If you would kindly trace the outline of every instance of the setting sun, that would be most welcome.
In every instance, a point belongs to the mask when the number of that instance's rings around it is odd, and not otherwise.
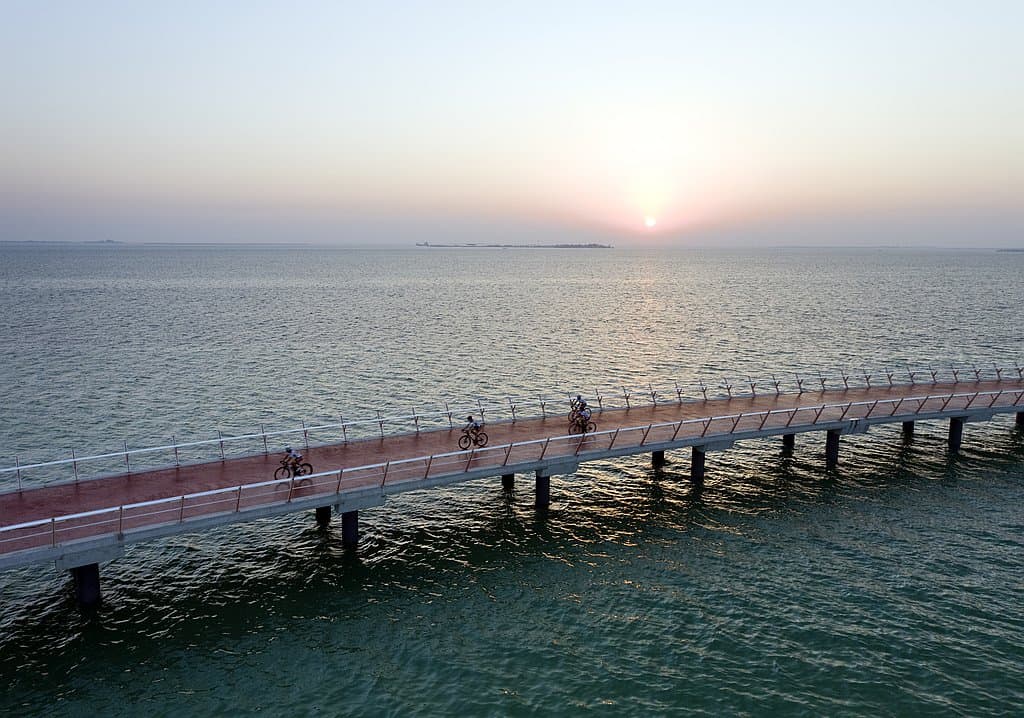
[[[647,228],[653,228],[657,223],[656,218],[648,216],[645,219],[644,223]]]

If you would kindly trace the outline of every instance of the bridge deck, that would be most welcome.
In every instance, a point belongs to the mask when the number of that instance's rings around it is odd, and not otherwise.
[[[280,454],[271,453],[166,469],[138,472],[32,489],[0,495],[0,527],[112,507],[231,487],[272,479]],[[679,403],[674,402],[594,412],[600,431],[663,422],[852,402],[882,400],[936,394],[1022,390],[1024,381],[1006,380],[992,381],[884,386],[775,395],[770,394]],[[310,448],[304,454],[316,471],[336,470],[456,451],[460,429],[426,431]],[[564,412],[546,417],[486,425],[492,446],[565,435],[568,427]]]

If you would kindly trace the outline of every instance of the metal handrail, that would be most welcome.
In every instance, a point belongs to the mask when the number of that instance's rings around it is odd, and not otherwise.
[[[644,433],[643,443],[654,428],[676,427],[671,444],[675,441],[681,427],[685,425],[703,425],[704,429],[699,438],[706,438],[707,429],[716,421],[733,421],[728,432],[716,433],[712,437],[736,434],[740,420],[762,418],[758,431],[762,430],[769,415],[790,415],[785,428],[795,428],[817,425],[826,410],[843,409],[844,418],[851,408],[857,406],[871,406],[865,416],[856,419],[868,418],[879,404],[901,404],[908,401],[918,402],[917,407],[911,411],[899,414],[899,418],[920,415],[928,401],[946,400],[941,411],[955,398],[970,398],[968,405],[981,396],[994,397],[986,408],[992,408],[999,397],[1012,392],[998,391],[956,393],[893,398],[889,399],[816,405],[804,407],[777,409],[655,423],[605,430],[588,434],[551,437],[463,451],[456,451],[321,472],[294,478],[275,479],[116,506],[61,516],[56,516],[8,526],[0,526],[0,534],[49,525],[52,539],[52,546],[56,546],[57,521],[64,523],[117,512],[119,519],[119,533],[123,533],[121,524],[125,511],[161,505],[180,504],[182,513],[178,523],[184,523],[184,503],[191,499],[238,493],[235,513],[239,512],[242,491],[289,483],[293,487],[296,480],[302,481],[329,477],[338,479],[336,494],[341,493],[343,475],[382,469],[386,472],[380,486],[386,485],[388,468],[426,463],[423,479],[429,478],[432,467],[439,466],[438,462],[463,466],[462,473],[469,473],[472,462],[483,455],[503,451],[506,459],[500,464],[477,465],[477,469],[504,467],[513,448],[543,445],[542,457],[552,442],[579,442],[574,453],[578,455],[584,442],[600,436],[611,437],[609,444],[596,451],[609,451],[620,433],[635,431]],[[816,414],[810,423],[791,426],[793,416],[802,411],[812,411]],[[1016,392],[1012,404],[1005,404],[1002,408],[1017,407],[1024,399],[1024,390]],[[0,543],[23,540],[40,534],[6,539],[0,538]],[[131,515],[131,521],[165,511]],[[897,415],[893,412],[882,417],[888,419]],[[826,419],[825,423],[834,423],[837,419]],[[966,406],[951,411],[965,411]],[[81,529],[83,525],[75,525],[73,529]]]
[[[181,449],[220,445],[221,459],[225,459],[224,448],[225,443],[263,439],[264,454],[269,454],[267,438],[301,434],[307,447],[310,432],[341,430],[343,441],[348,443],[348,429],[365,426],[377,426],[381,437],[385,436],[383,424],[412,423],[419,433],[421,420],[446,421],[450,427],[454,426],[453,417],[463,411],[477,411],[486,416],[486,410],[510,410],[513,423],[518,419],[517,410],[524,402],[538,400],[542,417],[547,415],[547,401],[564,401],[578,392],[567,392],[561,395],[540,394],[523,397],[506,397],[503,403],[477,396],[473,407],[453,407],[446,402],[444,411],[418,412],[414,409],[413,414],[384,416],[379,412],[375,418],[320,424],[295,428],[228,436],[220,435],[214,439],[178,442],[160,446],[129,449],[126,441],[124,450],[86,456],[77,456],[49,461],[24,464],[15,456],[15,466],[0,468],[0,475],[16,473],[21,487],[21,474],[24,470],[73,464],[77,482],[79,464],[124,457],[127,468],[131,471],[130,457],[171,451],[175,453],[175,466],[181,466],[177,452]],[[893,382],[896,372],[891,370],[869,371],[848,374],[840,370],[839,378],[818,372],[805,374],[795,373],[797,392],[824,391],[831,382],[837,390],[840,380],[844,388],[850,388],[850,380],[863,376],[866,388],[871,386],[871,376],[884,375],[889,386],[923,383],[915,380],[918,375],[929,377],[936,384],[946,368],[908,369],[903,370],[910,382]],[[683,400],[684,388],[674,381],[672,391],[662,391],[649,381],[645,387],[615,386],[615,392],[602,393],[608,386],[594,387],[599,410],[618,408],[632,408],[630,398],[649,397],[651,405],[657,405],[660,396],[663,403],[683,403],[701,400],[696,398]],[[1001,380],[1004,372],[1016,372],[1019,380],[1024,380],[1024,369],[1019,362],[1013,362],[1012,369],[994,364],[991,369],[972,365],[968,368],[951,365],[948,370],[954,384],[963,381]],[[718,387],[726,389],[728,396],[757,396],[757,386],[770,386],[778,396],[784,382],[773,375],[771,380],[757,380],[749,376],[746,382],[734,384],[726,377]],[[699,380],[696,386],[704,401],[708,400],[708,391],[716,388]],[[805,381],[812,381],[818,387],[804,388]],[[969,373],[969,380],[959,378],[964,372]],[[608,401],[621,396],[623,403]],[[749,392],[741,391],[744,386],[749,386]],[[987,372],[996,376],[981,376]],[[535,418],[539,415],[521,418]]]

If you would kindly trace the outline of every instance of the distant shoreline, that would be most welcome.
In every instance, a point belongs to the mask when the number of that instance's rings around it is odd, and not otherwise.
[[[614,249],[613,245],[608,245],[595,243],[577,244],[487,244],[473,243],[451,244],[434,244],[427,242],[423,242],[414,244],[418,247],[441,248],[507,248],[548,249]]]

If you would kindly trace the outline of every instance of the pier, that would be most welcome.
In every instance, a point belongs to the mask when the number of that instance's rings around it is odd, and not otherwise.
[[[263,452],[229,457],[224,451],[232,436],[203,443],[219,446],[220,460],[190,464],[177,462],[179,445],[124,451],[124,472],[82,479],[81,474],[91,460],[108,459],[116,454],[19,465],[0,470],[6,491],[0,495],[0,570],[46,561],[73,574],[79,601],[87,605],[100,600],[100,563],[122,556],[127,545],[297,511],[311,511],[322,525],[340,515],[343,542],[353,547],[359,540],[359,513],[383,505],[391,495],[488,477],[501,478],[502,488],[511,492],[518,476],[532,483],[536,507],[542,511],[551,501],[551,477],[574,473],[583,462],[650,453],[653,470],[663,465],[669,452],[689,454],[690,481],[705,481],[708,453],[725,451],[742,441],[777,439],[783,452],[823,452],[822,470],[834,470],[841,462],[843,442],[883,424],[900,424],[903,437],[912,438],[916,422],[948,422],[948,451],[955,454],[969,437],[968,424],[1014,413],[1018,427],[1024,427],[1024,370],[1015,367],[988,377],[976,370],[968,377],[955,370],[948,381],[933,372],[922,381],[911,372],[908,382],[898,383],[890,372],[881,384],[865,373],[861,387],[844,376],[840,387],[810,387],[798,377],[795,391],[784,391],[778,381],[737,387],[727,383],[716,388],[728,395],[708,397],[708,387],[701,384],[699,398],[686,397],[680,388],[598,397],[593,408],[599,431],[581,435],[568,433],[568,400],[555,404],[540,397],[535,408],[508,400],[511,416],[487,421],[488,446],[464,451],[456,450],[461,426],[448,410],[446,428],[424,427],[416,414],[407,430],[387,434],[379,414],[379,435],[349,438],[342,423],[340,441],[308,445],[309,430],[304,427],[299,444],[317,473],[293,479],[273,479],[281,449],[271,450],[270,434],[262,433]],[[174,465],[133,471],[132,458],[147,451],[173,451]],[[28,480],[33,470],[73,469],[73,477],[33,485]],[[796,434],[813,435],[796,447]]]

